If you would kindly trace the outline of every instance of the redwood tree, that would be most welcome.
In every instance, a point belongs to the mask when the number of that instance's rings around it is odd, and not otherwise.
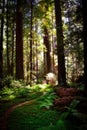
[[[33,52],[32,47],[33,41],[32,37],[33,38],[32,32],[33,24],[33,4],[31,0],[30,5],[31,12],[30,23],[30,86],[32,86],[32,81],[31,83],[32,79],[32,57],[33,59],[32,55],[32,50]]]
[[[3,0],[3,2],[2,6],[3,4],[2,9],[1,21],[1,25],[0,25],[1,27],[0,30],[1,28],[0,33],[0,81],[3,77],[3,31],[4,21],[4,17],[3,13],[4,15],[4,10],[5,0]]]
[[[44,27],[44,44],[46,48],[45,56],[44,59],[45,57],[46,69],[46,73],[52,72],[51,71],[51,61],[50,52],[50,48],[49,37],[47,27]]]
[[[23,64],[23,20],[22,22],[23,18],[23,11],[22,4],[22,0],[17,0],[17,6],[16,21],[16,78],[19,79],[24,79],[24,75]]]
[[[87,91],[87,0],[82,0],[82,6],[83,20],[83,33],[84,47],[84,76],[85,84],[85,88]]]
[[[61,85],[66,85],[66,75],[65,66],[64,51],[63,36],[62,24],[61,13],[60,0],[54,0],[55,8],[56,23],[56,27],[57,37],[57,48],[58,52],[57,50],[58,58],[58,84]]]

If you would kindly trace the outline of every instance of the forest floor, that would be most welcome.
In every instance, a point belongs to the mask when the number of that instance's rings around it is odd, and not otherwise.
[[[82,99],[82,105],[81,103],[79,107],[81,111],[79,114],[75,108],[76,105],[78,100],[75,100],[72,105],[69,106],[71,107],[67,107],[67,111],[64,109],[58,110],[60,104],[60,106],[63,105],[69,101],[66,97],[67,97],[66,94],[68,94],[68,98],[71,100],[72,95],[75,94],[74,96],[78,95],[76,89],[69,88],[65,89],[66,88],[59,88],[56,94],[60,95],[60,99],[59,96],[55,103],[59,106],[54,105],[52,108],[53,109],[48,109],[52,107],[46,107],[51,105],[52,101],[51,100],[53,96],[54,96],[52,92],[51,93],[47,92],[46,94],[46,92],[42,94],[42,92],[34,94],[34,98],[32,100],[31,98],[26,101],[27,100],[20,100],[22,101],[16,104],[13,101],[13,105],[11,104],[10,103],[9,107],[4,107],[3,102],[1,104],[2,108],[5,108],[5,113],[4,110],[2,116],[1,114],[0,123],[0,130],[16,130],[14,129],[21,130],[25,130],[23,129],[30,130],[68,130],[87,130],[87,98],[84,103]],[[40,102],[42,99],[42,104],[39,104]],[[6,103],[9,104],[9,102]],[[85,114],[84,112],[85,109]],[[56,111],[55,109],[56,107]],[[64,97],[61,97],[62,96]],[[38,102],[39,100],[39,103]]]
[[[31,99],[33,100],[26,101],[18,104],[14,104],[14,105],[8,108],[0,119],[0,130],[7,130],[8,128],[8,122],[10,114],[17,108],[20,107],[20,108],[24,106],[25,105],[33,105],[31,104],[35,103],[36,99]],[[87,120],[87,115],[82,114],[81,117],[82,118],[83,116],[83,120],[85,116]],[[86,130],[85,128],[84,130]],[[86,126],[86,128],[87,128],[87,127]],[[82,130],[82,129],[81,128],[81,130]]]
[[[36,100],[32,99],[34,100],[27,101],[17,104],[14,105],[8,108],[4,114],[0,119],[0,130],[7,130],[7,124],[9,116],[11,113],[15,108],[23,106],[24,105],[31,104]]]

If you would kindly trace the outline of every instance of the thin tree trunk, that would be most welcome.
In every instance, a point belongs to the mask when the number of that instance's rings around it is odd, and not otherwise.
[[[27,68],[27,81],[29,84],[29,55],[27,51],[27,62],[26,60]],[[27,49],[29,49],[29,39],[28,41],[29,38],[27,36]]]
[[[36,66],[35,64],[36,68],[36,72],[37,84],[38,82],[38,45],[36,40]]]

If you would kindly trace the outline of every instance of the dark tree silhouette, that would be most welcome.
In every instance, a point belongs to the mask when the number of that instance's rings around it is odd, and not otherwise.
[[[55,8],[56,23],[57,37],[57,48],[58,52],[57,50],[58,58],[58,84],[61,85],[66,85],[66,78],[65,63],[64,50],[63,37],[62,22],[61,15],[60,0],[54,0]]]
[[[32,57],[33,59],[32,54],[32,50],[33,52],[32,47],[33,40],[32,37],[33,37],[32,34],[33,22],[33,4],[31,0],[30,5],[31,12],[30,23],[30,86],[32,86],[32,81],[31,83],[32,77]]]
[[[23,20],[23,16],[22,12],[23,14],[22,10],[23,12],[22,5],[22,0],[17,0],[17,6],[16,21],[16,78],[19,79],[24,79],[24,75],[23,64],[23,33],[22,29],[23,25],[22,20]]]
[[[4,19],[4,15],[2,15],[1,20],[1,24],[0,37],[0,82],[2,80],[3,76],[3,33]],[[2,14],[4,14],[4,10],[5,0],[3,0]]]
[[[43,58],[45,58],[46,72],[47,73],[51,72],[51,62],[50,53],[50,49],[49,38],[48,31],[46,27],[44,27],[44,44],[46,48],[45,57]]]
[[[84,76],[85,84],[85,88],[87,91],[87,0],[82,0],[82,6],[83,20],[83,33],[84,47]]]

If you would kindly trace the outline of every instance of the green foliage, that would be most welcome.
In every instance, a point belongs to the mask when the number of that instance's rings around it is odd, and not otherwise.
[[[59,130],[67,130],[66,127],[65,122],[62,120],[58,120],[56,124],[56,128]]]
[[[7,101],[11,100],[15,98],[21,98],[19,97],[25,98],[29,96],[29,89],[26,87],[24,82],[22,81],[18,81],[13,79],[13,78],[9,76],[7,77],[3,80],[3,88],[0,92],[0,97],[2,101]]]
[[[49,109],[52,105],[53,107],[53,102],[56,97],[55,93],[52,91],[47,91],[49,92],[44,92],[43,96],[41,97],[39,101],[40,107],[40,108],[44,108]]]
[[[36,130],[67,130],[65,124],[65,122],[61,120],[58,120],[55,125],[51,124],[49,126],[43,127],[42,127]]]
[[[13,88],[18,87],[23,87],[27,84],[22,80],[16,80],[11,76],[7,76],[7,77],[3,79],[2,84],[3,82],[3,87]]]
[[[10,87],[17,88],[19,88],[23,86],[23,84],[19,81],[13,80],[10,85]]]
[[[10,88],[4,87],[2,91],[0,92],[1,98],[2,100],[7,101],[11,100],[15,98],[25,98],[29,97],[29,89],[27,88]]]
[[[37,84],[33,86],[32,85],[31,90],[36,91],[45,92],[53,90],[53,88],[48,84]]]
[[[76,107],[80,101],[78,100],[73,100],[68,108],[69,112],[74,112],[75,109],[76,111]]]
[[[11,99],[18,98],[28,98],[26,97],[33,98],[37,98],[35,97],[39,96],[45,92],[53,90],[52,89],[49,85],[45,84],[38,84],[31,87],[29,85],[25,85],[27,84],[21,80],[15,80],[11,77],[6,77],[3,81],[3,88],[1,92],[0,90],[0,99],[6,101],[13,100]]]
[[[11,100],[15,98],[14,91],[11,89],[6,87],[0,92],[1,98],[2,101],[6,101]]]
[[[66,119],[71,115],[77,115],[78,113],[77,109],[76,108],[76,107],[80,101],[78,100],[73,100],[70,105],[70,106],[65,108],[67,108],[67,111],[62,113],[60,119],[65,120]]]
[[[4,87],[1,93],[1,95],[9,95],[13,94],[13,90],[9,88],[5,87]]]
[[[73,82],[69,84],[69,86],[75,88],[79,88],[80,90],[84,90],[84,84],[81,84]]]
[[[82,126],[77,128],[77,123],[78,121],[81,117],[78,112],[76,108],[79,102],[79,100],[73,100],[68,108],[67,106],[67,111],[61,113],[50,109],[53,105],[53,102],[56,97],[56,96],[52,87],[48,85],[44,84],[38,84],[34,86],[31,87],[27,85],[21,81],[17,81],[10,78],[7,80],[6,78],[4,85],[5,85],[1,92],[0,93],[0,99],[3,101],[11,101],[9,102],[5,102],[0,103],[0,113],[4,112],[7,107],[13,103],[10,102],[16,103],[16,99],[26,99],[26,101],[28,97],[28,100],[32,99],[36,99],[34,103],[35,104],[27,105],[23,106],[15,109],[12,113],[9,119],[8,125],[8,129],[11,130],[11,129],[13,130],[17,129],[20,130],[24,129],[29,130],[74,130],[80,130],[84,129],[85,130],[87,127],[87,126],[85,123],[80,125]],[[8,88],[6,84],[6,82],[9,86]]]
[[[27,88],[17,88],[16,90],[15,88],[15,93],[16,97],[21,98],[25,98],[29,96],[29,89]]]
[[[79,102],[78,100],[74,100],[70,105],[71,106],[67,107],[67,111],[62,113],[57,116],[58,118],[58,120],[54,123],[56,124],[51,124],[48,126],[39,128],[38,130],[79,130],[79,126],[77,126],[78,123],[77,122],[76,113],[78,113],[76,109],[76,107]],[[82,126],[80,129],[82,130],[82,128],[85,128],[87,127],[86,125]],[[83,129],[85,130],[87,129]]]
[[[82,85],[79,85],[79,89],[81,90],[85,90],[85,88],[84,84],[80,84]]]
[[[7,77],[3,79],[2,84],[3,82],[3,86],[11,87],[10,86],[11,82],[12,84],[13,77],[11,76],[7,76]]]
[[[25,130],[23,129],[30,130],[37,130],[41,129],[46,128],[49,126],[50,129],[55,123],[56,122],[58,117],[56,116],[58,113],[57,111],[51,110],[46,110],[40,109],[37,102],[36,103],[29,105],[24,106],[17,108],[11,113],[8,124],[8,129],[11,130],[11,129],[14,130],[16,129],[21,130]]]
[[[75,130],[76,128],[75,117],[73,122],[73,116],[76,116],[78,113],[76,109],[76,107],[79,102],[78,100],[73,100],[69,107],[67,107],[67,111],[64,112],[60,114],[58,121],[56,123],[55,127],[59,130],[73,130],[74,129]],[[74,127],[74,125],[75,125],[75,126]]]

